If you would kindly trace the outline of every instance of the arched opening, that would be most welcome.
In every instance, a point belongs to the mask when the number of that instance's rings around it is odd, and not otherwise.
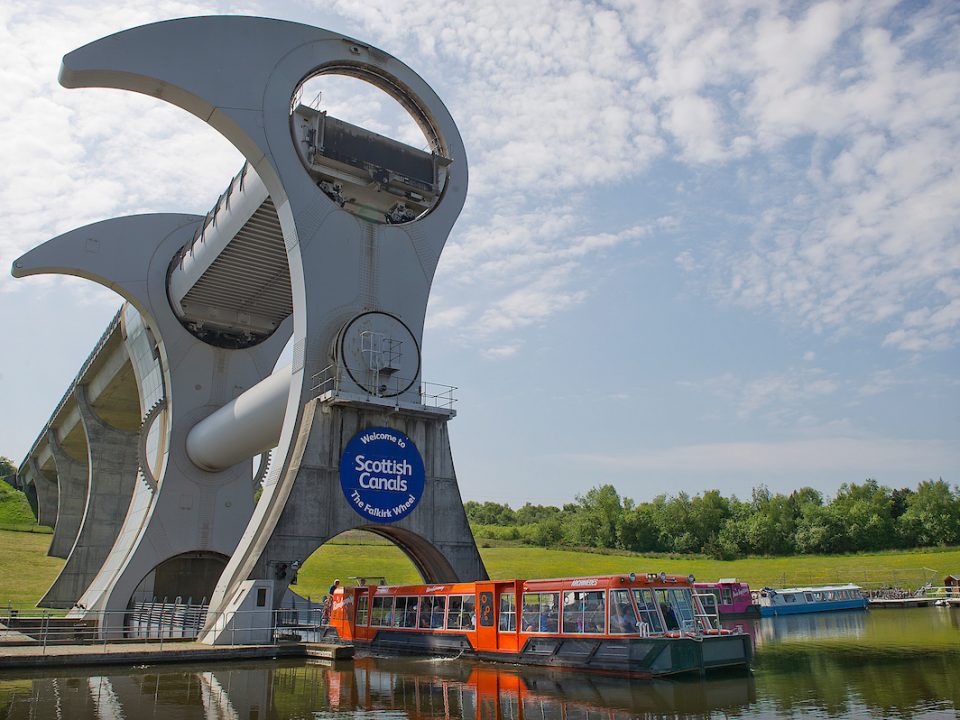
[[[393,538],[366,527],[362,529],[349,530],[332,538],[315,550],[299,567],[295,581],[289,589],[297,595],[318,602],[329,592],[330,587],[337,578],[344,584],[352,584],[359,578],[382,578],[388,584],[415,584],[423,581],[419,565]]]
[[[285,588],[275,588],[274,606],[277,637],[317,641],[324,637],[322,628],[329,616],[332,598],[328,600],[336,580],[344,587],[365,584],[405,585],[456,581],[456,575],[451,565],[433,545],[415,533],[392,526],[367,525],[341,533],[319,547],[290,573],[288,563],[275,564],[292,582]]]
[[[145,576],[131,596],[129,606],[133,607],[138,603],[174,603],[179,598],[182,603],[207,604],[228,561],[228,557],[217,553],[205,551],[197,551],[177,555],[161,563]]]

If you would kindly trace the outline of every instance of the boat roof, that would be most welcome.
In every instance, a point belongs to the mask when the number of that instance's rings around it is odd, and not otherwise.
[[[599,589],[627,587],[650,587],[691,586],[692,576],[670,575],[658,573],[625,573],[614,575],[582,576],[577,577],[524,579],[514,578],[469,582],[427,583],[404,585],[387,585],[367,584],[379,594],[421,594],[470,592],[477,583],[487,583],[499,585],[519,585],[524,591],[553,590]]]
[[[778,589],[774,588],[766,588],[775,590],[778,593],[814,592],[842,590],[861,590],[860,586],[853,584],[844,584],[842,585],[816,586],[799,587]]]

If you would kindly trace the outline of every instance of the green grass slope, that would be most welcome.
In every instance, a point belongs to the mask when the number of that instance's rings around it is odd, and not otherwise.
[[[0,530],[0,606],[5,608],[9,605],[17,608],[28,609],[33,607],[46,591],[57,576],[64,564],[64,560],[47,556],[47,552],[52,538],[50,534],[41,534]]]
[[[734,576],[756,587],[853,582],[864,586],[897,585],[910,589],[918,587],[929,579],[938,584],[946,573],[960,573],[960,548],[937,550],[837,556],[800,556],[717,561],[698,556],[648,557],[631,554],[602,554],[569,550],[555,550],[523,546],[482,548],[481,554],[492,578],[535,578],[637,572],[665,572],[673,574],[693,574],[702,581]],[[303,564],[295,591],[318,600],[336,577],[346,582],[349,577],[384,575],[391,584],[417,583],[420,579],[413,566],[400,550],[387,542],[364,533],[350,533],[322,547]],[[57,576],[65,561],[46,556],[51,536],[0,530],[0,604],[28,608],[34,605]]]
[[[0,482],[0,529],[7,530],[16,530],[34,532],[50,532],[50,528],[44,528],[37,525],[37,520],[24,493],[14,488],[5,482]]]
[[[960,573],[960,548],[834,556],[798,556],[720,561],[699,556],[647,557],[633,554],[599,553],[571,550],[556,550],[523,546],[481,548],[481,555],[491,577],[495,579],[560,577],[601,574],[657,572],[664,571],[670,574],[691,574],[704,581],[735,577],[755,587],[853,582],[868,588],[883,585],[893,585],[913,589],[930,580],[939,585],[946,573]],[[390,584],[416,583],[420,579],[412,564],[397,547],[359,534],[323,546],[306,561],[300,571],[296,592],[314,598],[322,597],[335,577],[345,581],[351,576],[385,575]]]

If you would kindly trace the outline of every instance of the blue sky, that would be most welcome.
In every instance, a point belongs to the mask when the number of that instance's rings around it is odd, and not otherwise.
[[[465,499],[562,503],[602,482],[635,499],[712,489],[744,497],[759,483],[781,492],[809,484],[831,495],[841,484],[871,477],[890,486],[911,486],[933,476],[960,483],[960,14],[956,3],[832,2],[479,2],[341,1],[319,3],[6,3],[1,11],[0,71],[7,101],[0,110],[4,162],[0,168],[0,260],[6,268],[18,254],[58,233],[106,217],[152,211],[207,212],[241,163],[239,154],[202,122],[153,99],[107,90],[63,90],[55,82],[61,56],[81,44],[123,28],[177,16],[231,12],[296,20],[359,37],[403,59],[433,86],[457,120],[470,158],[470,196],[439,264],[424,341],[424,378],[459,386],[459,415],[451,424],[454,458]],[[118,305],[112,293],[75,279],[14,279],[0,277],[0,318],[8,339],[0,366],[0,453],[19,461]],[[417,140],[378,95],[346,84],[322,88],[331,113],[412,142]]]

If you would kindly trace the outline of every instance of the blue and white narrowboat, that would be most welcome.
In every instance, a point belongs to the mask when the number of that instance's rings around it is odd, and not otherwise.
[[[832,586],[779,589],[765,588],[755,593],[761,617],[845,610],[863,610],[867,608],[869,600],[863,595],[859,586],[851,584]]]

